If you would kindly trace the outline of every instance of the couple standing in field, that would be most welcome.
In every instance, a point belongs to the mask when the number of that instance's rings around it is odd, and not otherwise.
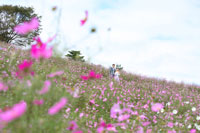
[[[120,76],[119,68],[116,68],[114,63],[113,65],[112,63],[112,67],[110,67],[110,77],[116,79],[114,80],[119,81],[119,74]]]

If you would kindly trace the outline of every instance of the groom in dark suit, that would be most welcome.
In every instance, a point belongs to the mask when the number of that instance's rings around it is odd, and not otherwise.
[[[112,64],[112,67],[110,67],[110,75],[113,79],[115,74],[116,69],[115,68],[115,64]]]

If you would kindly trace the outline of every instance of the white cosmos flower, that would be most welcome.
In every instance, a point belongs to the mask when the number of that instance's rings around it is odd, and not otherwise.
[[[177,114],[179,112],[177,110],[173,110],[173,114]]]
[[[189,101],[186,101],[185,104],[189,104]]]
[[[164,111],[164,109],[161,109],[161,113],[165,112]]]
[[[199,120],[200,120],[200,116],[197,116],[196,119]]]
[[[196,110],[196,108],[194,107],[192,107],[192,111],[195,112]]]
[[[188,127],[188,129],[191,128],[191,125],[188,125],[187,129]]]
[[[169,102],[165,104],[167,105],[165,106],[170,106],[170,102]]]
[[[200,131],[200,125],[197,125],[195,122],[195,125],[196,129]]]

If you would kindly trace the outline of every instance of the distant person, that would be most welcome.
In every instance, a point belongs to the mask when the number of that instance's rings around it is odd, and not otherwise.
[[[110,77],[114,78],[116,70],[115,68],[115,64],[112,64],[112,67],[110,67]]]
[[[114,75],[114,79],[117,81],[119,81],[119,77],[120,73],[119,69],[117,67],[115,74]]]

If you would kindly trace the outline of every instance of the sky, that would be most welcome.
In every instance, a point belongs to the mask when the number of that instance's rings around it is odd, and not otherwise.
[[[122,65],[126,71],[137,74],[180,82],[200,85],[200,16],[200,0],[116,0],[58,0],[54,1],[48,0],[16,0],[0,0],[0,5],[7,4],[27,6],[31,6],[35,8],[35,12],[42,16],[42,26],[43,30],[41,36],[43,40],[45,40],[57,33],[57,44],[55,46],[63,52],[67,48],[69,49],[80,50],[85,57],[92,63],[96,64],[100,64],[108,68],[113,63]],[[88,10],[89,14],[88,20],[84,26],[80,26],[80,19],[83,19],[85,10]],[[90,30],[93,26],[97,29],[96,33],[91,34]],[[57,10],[54,12],[50,9],[54,6],[58,6]],[[112,29],[109,32],[108,28]]]

